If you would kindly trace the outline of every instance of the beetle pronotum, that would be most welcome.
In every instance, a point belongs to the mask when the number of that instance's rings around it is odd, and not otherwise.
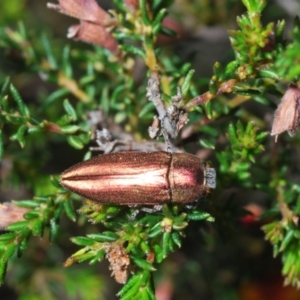
[[[157,205],[165,203],[180,203],[185,204],[190,203],[199,199],[207,193],[211,188],[215,188],[215,170],[204,163],[197,157],[193,155],[185,153],[147,152],[128,151],[98,156],[75,165],[63,172],[61,178],[61,184],[66,188],[84,197],[106,204],[131,205]]]

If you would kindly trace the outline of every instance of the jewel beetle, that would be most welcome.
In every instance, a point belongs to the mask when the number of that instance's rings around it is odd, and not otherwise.
[[[130,151],[126,151],[98,156],[77,164],[64,171],[61,176],[61,185],[73,192],[78,194],[86,198],[105,204],[130,205],[159,205],[165,203],[187,204],[200,199],[212,189],[216,187],[216,176],[215,169],[204,163],[196,156],[186,153],[150,152]]]

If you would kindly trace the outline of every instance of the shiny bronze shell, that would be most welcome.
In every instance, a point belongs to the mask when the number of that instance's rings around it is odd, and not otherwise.
[[[185,153],[149,152],[142,152],[128,151],[98,156],[75,165],[63,172],[61,178],[61,185],[75,193],[89,199],[98,201],[107,204],[130,205],[154,205],[166,203],[190,203],[200,198],[207,193],[210,188],[215,188],[215,170],[208,167],[195,156]]]

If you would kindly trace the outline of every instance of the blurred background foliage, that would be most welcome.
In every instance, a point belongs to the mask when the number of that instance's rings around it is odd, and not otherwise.
[[[232,156],[226,158],[226,152],[220,153],[217,159],[213,153],[215,143],[222,148],[226,148],[226,138],[234,142],[237,138],[236,134],[253,133],[253,142],[257,137],[252,131],[269,131],[273,112],[280,97],[284,93],[285,85],[278,84],[267,97],[257,97],[256,101],[246,101],[238,96],[231,98],[222,95],[205,110],[207,114],[211,113],[216,121],[214,126],[198,126],[196,132],[201,134],[201,142],[195,142],[191,136],[185,142],[185,149],[189,152],[198,152],[198,156],[212,160],[225,191],[219,191],[213,214],[217,221],[216,227],[203,221],[191,223],[181,249],[171,254],[155,274],[157,299],[239,299],[243,300],[280,299],[291,300],[300,298],[299,292],[291,286],[283,287],[281,257],[273,258],[273,248],[266,240],[260,226],[264,225],[243,213],[245,208],[258,216],[267,208],[273,207],[268,192],[251,189],[255,184],[270,180],[268,169],[264,175],[260,166],[249,169],[250,163],[246,162],[240,163],[241,156],[238,149],[234,153],[237,166],[231,166]],[[69,72],[80,78],[85,78],[87,98],[96,97],[98,102],[89,107],[95,109],[99,102],[113,118],[115,122],[122,125],[138,139],[147,138],[146,131],[153,114],[149,108],[142,116],[137,117],[145,104],[143,86],[133,96],[120,92],[125,101],[111,104],[105,102],[107,91],[99,79],[96,83],[86,75],[93,74],[85,64],[86,56],[101,70],[106,68],[114,74],[113,66],[96,47],[66,39],[67,28],[74,23],[72,19],[46,8],[46,1],[26,0],[12,0],[1,3],[0,19],[1,33],[8,28],[21,31],[24,27],[35,48],[35,58],[39,63],[39,71],[25,64],[30,60],[31,51],[26,44],[22,45],[28,55],[27,60],[20,57],[18,52],[10,51],[0,43],[0,82],[4,82],[8,75],[24,101],[32,111],[42,111],[41,116],[50,121],[64,114],[63,99],[67,98],[85,115],[84,104],[77,103],[78,95],[72,95],[61,88],[60,95],[54,94],[57,90],[57,70],[66,57],[71,57],[73,69]],[[63,262],[78,248],[69,241],[70,237],[96,232],[95,226],[85,223],[79,218],[76,225],[62,218],[56,243],[52,244],[45,239],[32,238],[22,258],[14,258],[14,262],[9,265],[6,282],[0,289],[0,299],[114,299],[120,286],[111,279],[106,262],[92,266],[74,265],[66,269],[62,268]],[[170,15],[182,25],[177,30],[182,30],[183,38],[177,41],[161,40],[164,50],[172,59],[164,61],[166,68],[180,66],[187,61],[195,71],[195,89],[190,91],[194,96],[206,91],[216,61],[226,64],[234,58],[230,45],[227,29],[236,29],[236,17],[246,11],[240,0],[221,1],[213,0],[190,1],[178,0],[171,6]],[[80,161],[87,149],[79,150],[70,147],[63,135],[38,133],[34,136],[29,135],[26,139],[26,146],[21,152],[18,143],[10,143],[5,151],[11,156],[19,156],[14,166],[17,172],[10,173],[11,165],[1,166],[1,202],[28,198],[36,195],[52,193],[54,188],[49,178],[49,174],[58,174],[73,163]],[[270,137],[265,137],[265,152],[257,156],[256,149],[250,149],[251,154],[261,165],[270,160],[270,151],[277,151],[282,168],[278,171],[284,179],[287,171],[286,166],[292,166],[287,175],[299,182],[298,170],[299,160],[296,150],[300,142],[298,134],[292,139],[287,136],[281,137],[282,142],[276,147]],[[264,24],[282,19],[286,20],[286,35],[291,32],[294,17],[297,12],[297,1],[274,1],[269,2],[263,13],[262,20]],[[189,113],[190,124],[197,124],[199,112],[203,114],[204,108]],[[44,57],[51,61],[51,56],[63,59],[48,66]],[[102,8],[111,9],[111,1],[99,1]],[[51,43],[52,53],[45,53],[46,43]],[[257,182],[244,180],[248,177],[255,178]],[[255,125],[247,127],[247,121],[252,121]],[[236,182],[238,187],[231,187],[232,182]],[[14,132],[8,127],[8,136]],[[174,82],[172,94],[177,86]],[[140,104],[135,100],[141,97]],[[217,115],[223,115],[219,121]],[[232,167],[233,173],[227,172]],[[223,163],[219,168],[218,161]],[[130,122],[123,123],[128,118]]]

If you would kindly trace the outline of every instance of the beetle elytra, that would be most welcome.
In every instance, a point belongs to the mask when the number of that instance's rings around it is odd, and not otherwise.
[[[204,163],[197,157],[193,155],[185,153],[148,152],[126,151],[98,156],[75,165],[63,172],[61,178],[61,185],[75,193],[92,200],[98,201],[104,204],[131,205],[159,205],[165,203],[176,203],[187,204],[199,199],[207,193],[211,188],[215,188],[216,182],[216,177],[215,170]]]

